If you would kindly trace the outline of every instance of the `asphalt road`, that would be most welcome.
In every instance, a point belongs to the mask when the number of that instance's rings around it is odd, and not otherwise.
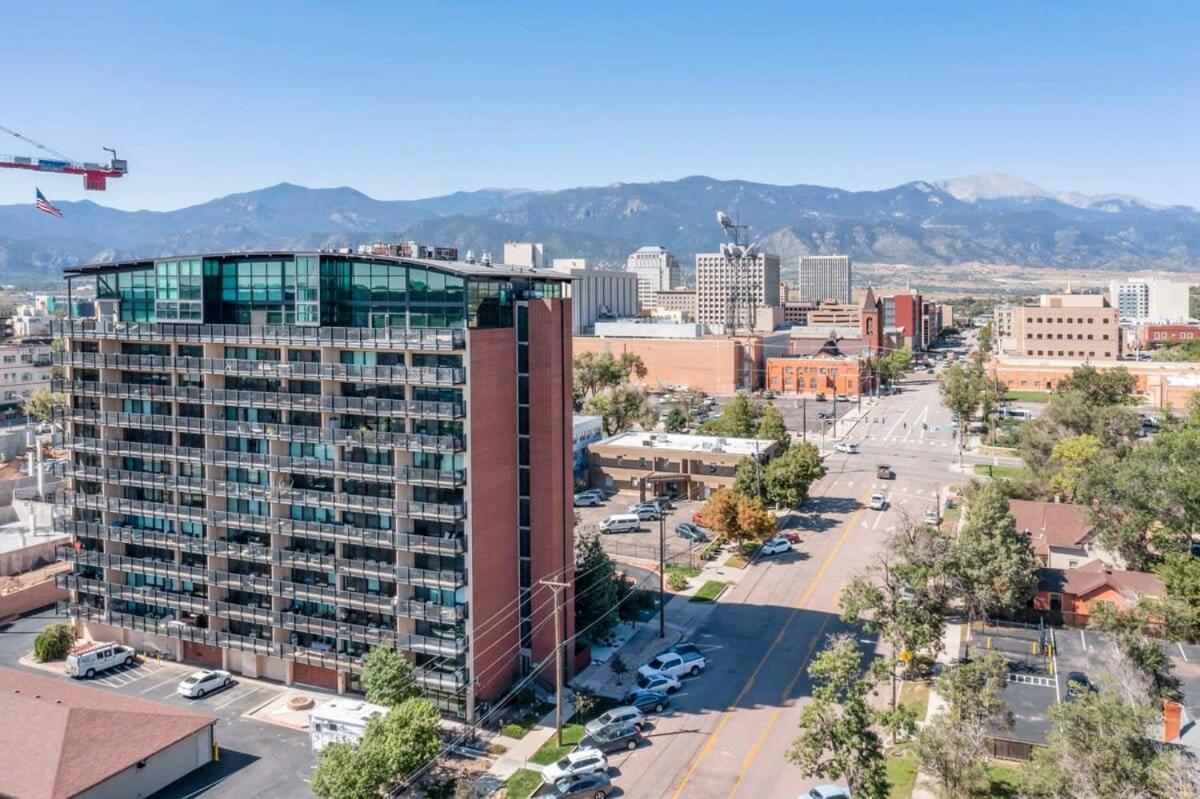
[[[706,674],[686,683],[672,714],[662,719],[648,737],[652,745],[625,760],[618,783],[626,795],[672,797],[793,797],[823,781],[806,778],[785,759],[804,700],[811,693],[806,666],[827,635],[844,630],[837,616],[837,598],[846,581],[868,567],[906,517],[915,521],[963,477],[956,469],[958,454],[948,411],[941,406],[933,376],[920,375],[898,396],[884,398],[846,437],[861,444],[860,455],[831,455],[826,462],[828,474],[815,487],[803,520],[803,540],[791,554],[751,564],[749,573],[724,597],[697,638],[711,647]],[[885,494],[890,504],[884,512],[869,511],[865,502],[875,491]],[[876,464],[887,463],[897,474],[893,482],[876,479]]]

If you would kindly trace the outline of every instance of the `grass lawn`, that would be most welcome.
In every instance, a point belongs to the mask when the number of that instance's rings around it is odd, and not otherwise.
[[[700,587],[690,601],[695,602],[711,602],[716,600],[725,589],[727,587],[727,583],[717,580],[708,580]]]
[[[915,711],[918,720],[923,720],[926,716],[928,707],[931,684],[922,682],[903,682],[900,689],[899,704],[909,706]]]
[[[571,752],[585,736],[585,732],[583,724],[571,722],[564,725],[563,730],[563,746],[557,746],[553,736],[530,758],[531,762],[544,766],[555,762]]]
[[[541,775],[534,771],[526,769],[518,769],[505,783],[506,795],[511,799],[526,799],[542,785]]]
[[[940,529],[944,532],[952,533],[957,529],[958,521],[961,511],[960,505],[957,502],[952,508],[942,508],[942,523]]]
[[[539,719],[555,708],[552,704],[540,702],[530,708],[518,719],[509,722],[503,725],[500,730],[501,735],[520,740],[536,725]]]
[[[1036,403],[1043,403],[1048,402],[1053,393],[1046,391],[1018,390],[1009,390],[1005,396],[1005,400],[1014,401]]]
[[[729,556],[724,565],[731,568],[742,568],[746,566],[749,560],[739,552],[734,552]]]
[[[1030,470],[1023,466],[1017,466],[1002,464],[997,465],[989,464],[975,464],[973,468],[976,474],[985,476],[1001,478],[1025,478],[1030,476]]]
[[[887,756],[886,761],[887,778],[890,786],[889,799],[910,799],[915,782],[917,771],[916,757],[907,753],[901,757]]]
[[[998,797],[1002,799],[1016,799],[1020,794],[1019,788],[1021,776],[1020,770],[1009,766],[989,765],[988,774],[991,783],[989,797]]]
[[[669,564],[664,568],[668,577],[673,574],[679,574],[684,578],[689,579],[698,576],[701,570],[697,567],[678,564]]]

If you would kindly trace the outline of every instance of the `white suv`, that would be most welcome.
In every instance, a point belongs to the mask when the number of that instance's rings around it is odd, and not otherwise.
[[[848,442],[840,442],[835,447],[835,451],[840,453],[851,454],[858,454],[858,449],[857,444]]]

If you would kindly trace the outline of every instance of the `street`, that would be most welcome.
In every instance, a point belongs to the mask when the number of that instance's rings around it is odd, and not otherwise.
[[[625,795],[678,797],[792,797],[827,780],[807,779],[784,758],[795,732],[802,700],[811,693],[806,666],[827,635],[845,630],[838,618],[837,596],[850,577],[868,568],[890,534],[909,520],[916,522],[962,479],[950,412],[941,405],[934,376],[921,374],[905,383],[902,394],[883,398],[844,438],[859,444],[860,454],[831,454],[826,461],[827,475],[813,487],[797,549],[805,557],[763,560],[747,567],[751,571],[723,597],[696,639],[708,649],[709,666],[703,675],[686,683],[675,704],[675,712],[660,719],[648,737],[652,747],[623,761],[618,782]],[[877,491],[889,500],[883,513],[867,509],[866,502]],[[888,464],[896,475],[894,480],[876,479],[877,464]]]

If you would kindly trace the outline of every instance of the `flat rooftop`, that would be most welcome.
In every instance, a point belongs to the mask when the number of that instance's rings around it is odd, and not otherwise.
[[[346,723],[364,723],[374,716],[383,716],[387,714],[388,708],[377,704],[373,704],[365,701],[343,698],[335,698],[319,705],[310,712],[310,718],[318,718],[322,720]]]
[[[624,432],[597,443],[601,445],[620,447],[690,452],[707,452],[723,454],[750,455],[766,452],[777,443],[772,440],[664,433]]]

